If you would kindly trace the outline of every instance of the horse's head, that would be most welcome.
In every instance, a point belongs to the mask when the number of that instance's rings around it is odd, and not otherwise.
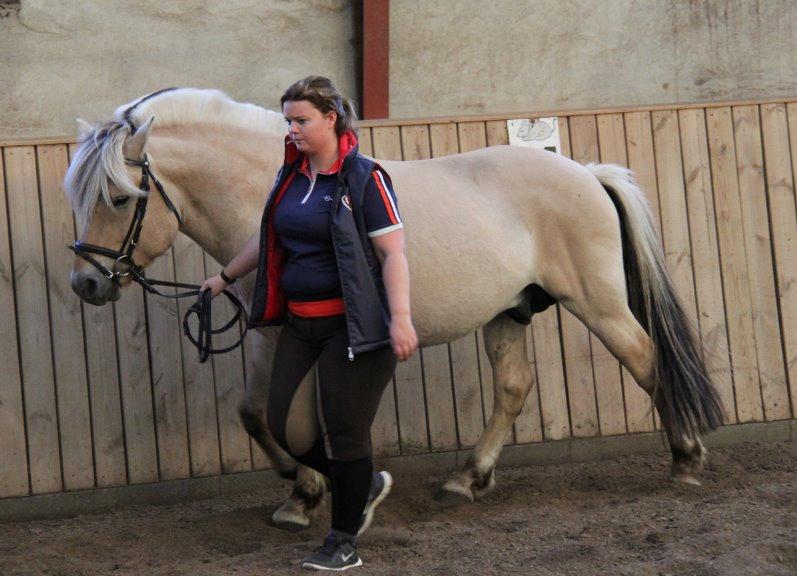
[[[83,300],[97,306],[119,299],[121,288],[129,284],[131,267],[135,265],[142,269],[171,246],[179,228],[179,205],[173,209],[166,203],[178,200],[171,188],[168,200],[158,193],[151,174],[143,175],[149,168],[146,153],[147,143],[152,131],[152,115],[136,129],[127,119],[114,120],[95,127],[82,123],[81,140],[67,172],[64,185],[77,218],[80,239],[75,246],[76,257],[70,275],[71,288]],[[135,232],[139,221],[141,225],[140,235]],[[157,174],[154,160],[152,170]]]

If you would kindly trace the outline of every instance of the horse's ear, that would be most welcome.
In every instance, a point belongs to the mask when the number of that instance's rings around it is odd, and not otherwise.
[[[76,122],[78,126],[78,133],[81,138],[85,135],[94,130],[94,126],[90,123],[80,118],[76,118]]]
[[[139,127],[137,129],[133,135],[126,139],[124,146],[125,157],[138,160],[142,157],[149,130],[154,119],[154,115],[153,115]]]

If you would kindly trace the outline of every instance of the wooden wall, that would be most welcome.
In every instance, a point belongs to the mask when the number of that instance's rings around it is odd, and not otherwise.
[[[244,390],[243,349],[199,365],[195,351],[181,334],[180,323],[187,303],[154,298],[133,286],[114,304],[98,308],[80,302],[68,285],[76,226],[60,186],[74,144],[52,139],[45,143],[0,143],[0,499],[270,468],[268,460],[249,439],[238,420],[236,405]],[[792,419],[797,398],[797,219],[794,182],[797,177],[797,101],[753,102],[559,113],[563,153],[580,162],[599,161],[626,165],[636,173],[656,213],[669,267],[683,301],[710,353],[709,360],[731,423]],[[652,431],[660,426],[645,395],[609,352],[572,314],[557,305],[534,317],[527,342],[535,383],[507,444]],[[426,348],[400,365],[383,401],[372,432],[376,456],[413,455],[473,447],[492,411],[492,378],[479,331],[453,343]],[[502,117],[366,122],[361,125],[361,151],[385,159],[430,158],[507,142],[506,118]],[[184,236],[148,270],[151,277],[197,283],[220,267]]]

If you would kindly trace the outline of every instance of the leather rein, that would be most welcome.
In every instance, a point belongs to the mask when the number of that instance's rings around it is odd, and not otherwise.
[[[200,292],[200,285],[149,279],[144,275],[144,268],[134,263],[133,254],[141,234],[148,201],[151,181],[162,197],[167,207],[175,216],[181,227],[183,221],[178,211],[166,193],[161,182],[152,174],[147,154],[140,160],[124,159],[127,164],[140,167],[142,171],[139,189],[147,193],[138,198],[133,219],[119,250],[114,251],[108,248],[78,241],[68,248],[97,268],[105,277],[121,287],[121,278],[129,276],[149,293],[168,298],[177,299],[192,296],[199,296],[186,312],[183,321],[183,330],[186,336],[199,350],[199,363],[205,362],[210,355],[226,353],[242,345],[247,330],[246,321],[239,341],[223,349],[213,349],[212,344],[212,335],[226,332],[236,325],[241,317],[246,318],[244,306],[234,294],[225,289],[223,293],[236,309],[234,317],[222,327],[213,330],[211,322],[211,307],[212,293],[210,288]],[[198,333],[196,338],[190,333],[189,318],[195,314],[198,321]],[[113,269],[108,269],[91,254],[108,257],[114,260]],[[175,294],[166,294],[158,290],[156,286],[189,289]],[[123,270],[116,268],[123,265],[127,268]]]

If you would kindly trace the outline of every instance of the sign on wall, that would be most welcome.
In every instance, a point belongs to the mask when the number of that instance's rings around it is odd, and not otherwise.
[[[548,118],[525,119],[513,119],[507,120],[507,126],[510,145],[540,148],[548,150],[556,153],[560,153],[559,123],[557,117],[546,117]]]

